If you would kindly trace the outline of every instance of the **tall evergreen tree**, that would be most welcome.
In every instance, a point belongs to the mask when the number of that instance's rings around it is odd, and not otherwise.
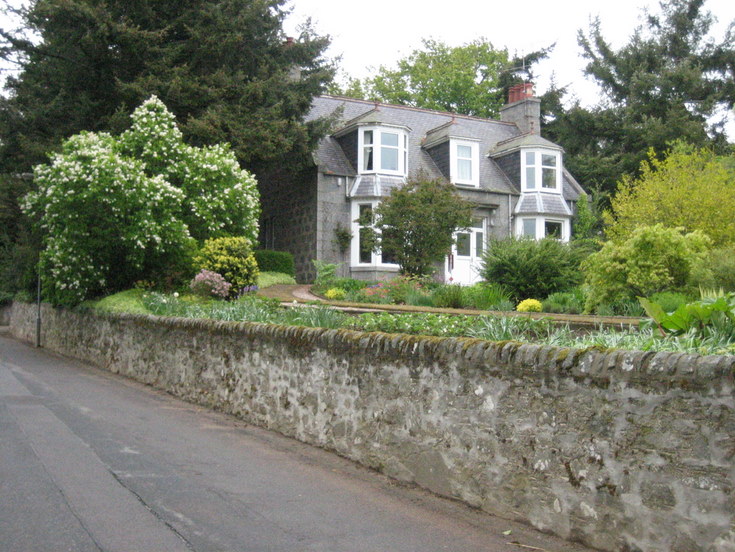
[[[577,103],[567,110],[558,101],[545,127],[546,134],[566,148],[566,165],[581,182],[612,192],[623,175],[635,175],[649,148],[665,151],[669,142],[679,139],[697,146],[709,146],[720,152],[728,149],[723,120],[712,120],[723,110],[731,110],[735,101],[735,38],[731,25],[725,37],[719,42],[709,36],[714,17],[704,9],[705,0],[670,0],[661,3],[661,13],[647,15],[644,25],[637,28],[626,45],[616,51],[603,37],[599,20],[594,22],[587,33],[579,31],[579,43],[587,62],[585,73],[594,79],[603,92],[603,102],[592,108],[586,108]]]
[[[301,161],[319,137],[317,129],[301,121],[313,98],[333,76],[333,67],[322,55],[329,42],[306,26],[298,40],[286,43],[282,28],[285,0],[37,0],[20,13],[25,27],[17,32],[0,30],[0,55],[20,63],[20,74],[8,80],[6,97],[0,102],[0,172],[24,170],[45,159],[45,153],[57,146],[63,138],[82,130],[122,130],[128,123],[128,113],[154,93],[166,103],[182,123],[184,138],[199,145],[229,141],[241,162],[252,170],[284,158]]]

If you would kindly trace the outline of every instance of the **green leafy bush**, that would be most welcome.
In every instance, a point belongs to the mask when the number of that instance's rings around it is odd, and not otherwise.
[[[334,287],[336,288],[331,288],[326,291],[324,295],[327,299],[340,301],[345,299],[346,295],[346,291],[343,289]]]
[[[701,275],[699,281],[700,287],[712,289],[722,289],[725,291],[735,291],[735,247],[730,246],[728,247],[722,247],[710,250],[706,260],[707,267],[707,271]]]
[[[252,251],[250,241],[244,237],[229,237],[227,238],[215,238],[206,241],[194,260],[196,267],[201,270],[205,270],[217,273],[223,276],[226,281],[233,285],[229,293],[230,298],[240,294],[245,288],[257,285],[258,267]]]
[[[340,263],[329,263],[316,259],[311,261],[315,268],[317,274],[314,283],[317,288],[325,289],[333,286],[337,277],[336,273]]]
[[[435,289],[432,295],[434,304],[436,307],[443,308],[463,308],[465,305],[463,286],[456,284],[444,284]]]
[[[463,293],[464,306],[483,310],[506,311],[513,310],[513,304],[511,300],[510,295],[502,285],[494,283],[479,283],[464,288]]]
[[[567,292],[558,292],[550,295],[542,302],[543,306],[543,312],[554,313],[579,314],[583,312],[585,301],[585,296],[581,287],[577,287]]]
[[[682,305],[689,303],[691,299],[690,297],[684,294],[676,292],[670,292],[666,291],[653,294],[648,298],[650,301],[659,305],[667,312],[673,312]]]
[[[640,227],[634,230],[629,238],[619,243],[607,242],[600,251],[589,256],[582,265],[589,292],[585,306],[586,312],[597,312],[600,306],[633,299],[637,296],[647,296],[663,291],[690,293],[696,288],[699,275],[706,271],[704,265],[711,240],[699,231],[685,234],[679,229],[667,228],[658,224],[654,226]]]
[[[674,312],[666,312],[662,305],[641,297],[638,299],[646,312],[654,321],[663,334],[681,335],[688,333],[694,333],[701,337],[715,337],[732,343],[735,339],[735,292],[713,299],[705,299],[681,305]]]
[[[295,277],[295,271],[294,258],[292,254],[288,252],[268,250],[255,250],[254,253],[260,272],[279,272]]]
[[[483,258],[482,277],[488,282],[500,284],[506,289],[513,299],[517,301],[527,297],[545,297],[553,293],[570,289],[581,282],[579,266],[583,250],[551,238],[539,240],[509,238],[491,242]]]

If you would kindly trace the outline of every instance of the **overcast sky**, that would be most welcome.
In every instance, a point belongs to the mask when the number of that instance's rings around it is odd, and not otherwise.
[[[371,0],[367,1],[341,0],[289,0],[293,11],[285,26],[286,34],[297,36],[296,27],[310,17],[318,33],[331,35],[332,44],[328,54],[332,57],[341,56],[341,67],[351,76],[362,78],[371,74],[371,69],[384,65],[391,66],[398,59],[421,47],[421,38],[434,38],[452,45],[460,45],[478,38],[486,38],[497,48],[508,48],[511,53],[521,54],[556,44],[550,59],[537,67],[537,93],[544,93],[553,75],[559,86],[569,85],[570,91],[588,105],[597,101],[597,88],[582,75],[583,64],[577,40],[577,30],[588,30],[590,19],[600,17],[603,34],[616,48],[625,44],[636,26],[642,22],[643,7],[658,13],[660,3],[656,0],[557,0],[553,2],[546,0]],[[718,20],[711,33],[718,41],[722,39],[728,24],[735,20],[735,0],[707,0],[705,6]],[[8,23],[0,15],[0,23],[4,28]],[[12,4],[19,5],[24,0],[11,0]]]
[[[396,60],[421,47],[421,38],[434,38],[452,45],[460,45],[481,37],[487,39],[497,48],[508,48],[510,52],[524,54],[557,43],[550,60],[537,67],[537,92],[544,93],[553,74],[558,85],[567,85],[585,103],[596,102],[595,85],[585,81],[582,71],[584,65],[577,42],[577,30],[588,30],[591,18],[599,17],[603,34],[615,47],[624,45],[637,25],[642,22],[643,7],[658,13],[660,3],[656,0],[558,0],[554,1],[542,0],[372,0],[365,2],[338,0],[290,0],[293,12],[287,23],[286,32],[296,34],[296,25],[311,17],[318,33],[332,36],[331,56],[342,56],[341,65],[348,74],[361,78],[371,75],[370,68],[393,65]],[[735,19],[735,0],[707,0],[705,7],[719,19],[712,34],[717,40],[722,40],[727,25]]]

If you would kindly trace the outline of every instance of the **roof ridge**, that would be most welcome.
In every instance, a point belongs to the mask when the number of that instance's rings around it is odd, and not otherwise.
[[[316,97],[347,101],[364,104],[372,105],[376,107],[380,106],[417,112],[431,113],[451,117],[461,118],[467,120],[489,123],[494,123],[505,126],[515,126],[515,123],[505,122],[493,119],[445,111],[401,105],[387,103],[370,100],[366,100],[337,95],[327,94],[322,94]]]

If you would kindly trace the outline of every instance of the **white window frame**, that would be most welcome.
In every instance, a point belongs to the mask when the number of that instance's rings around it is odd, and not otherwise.
[[[453,184],[458,185],[462,185],[475,187],[479,187],[479,143],[474,141],[450,139],[450,179]],[[471,147],[471,179],[460,179],[459,163],[460,159],[466,160],[468,158],[460,158],[458,152],[460,146]]]
[[[562,189],[562,159],[561,152],[555,150],[543,149],[521,149],[521,181],[522,191],[527,192],[538,192],[561,193]],[[543,155],[554,156],[556,160],[555,173],[556,178],[554,188],[543,187],[543,168],[552,168],[547,165],[543,165]],[[528,167],[534,167],[535,180],[532,187],[529,187],[527,171]],[[534,154],[534,161],[533,165],[528,164],[526,155],[530,153]]]
[[[370,205],[371,209],[374,211],[381,202],[378,200],[356,200],[351,201],[351,206],[352,234],[350,259],[351,267],[366,267],[390,269],[398,270],[398,264],[394,263],[382,263],[382,253],[379,251],[371,251],[371,261],[367,263],[360,261],[360,245],[359,238],[361,225],[357,222],[360,216],[360,207]]]
[[[529,237],[524,234],[524,220],[535,220],[535,235],[532,237],[537,240],[543,239],[546,236],[545,231],[545,226],[546,222],[551,222],[560,223],[562,227],[560,241],[567,242],[570,240],[570,233],[571,227],[569,219],[552,217],[538,216],[518,216],[516,220],[516,237]]]
[[[408,136],[406,131],[400,128],[385,126],[365,126],[358,129],[358,172],[361,174],[385,174],[405,176],[408,174]],[[398,144],[395,148],[397,152],[398,169],[396,170],[381,168],[382,156],[382,147],[394,149],[394,146],[382,145],[382,133],[393,134],[398,135]],[[373,169],[365,169],[365,149],[366,147],[365,138],[365,132],[372,132]]]

